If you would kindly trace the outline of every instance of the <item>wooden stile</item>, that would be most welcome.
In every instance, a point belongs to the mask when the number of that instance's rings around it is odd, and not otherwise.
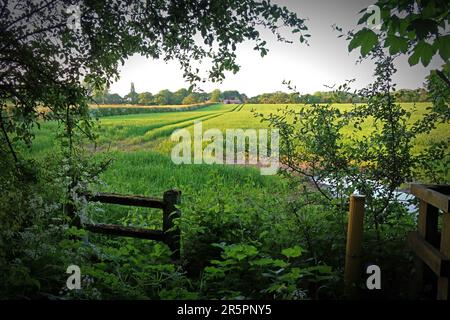
[[[431,272],[437,276],[437,299],[442,300],[449,300],[450,253],[450,217],[449,213],[450,193],[450,186],[446,185],[429,185],[411,184],[411,191],[419,200],[419,207],[418,228],[418,232],[411,232],[408,238],[410,246],[417,256],[415,264],[414,289],[414,294],[417,294],[423,286],[424,276],[424,272]],[[442,229],[440,235],[438,230],[439,220],[439,210],[443,211],[442,220]]]

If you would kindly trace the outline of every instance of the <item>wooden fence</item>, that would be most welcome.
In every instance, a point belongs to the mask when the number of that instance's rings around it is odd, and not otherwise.
[[[419,200],[418,231],[411,232],[408,237],[408,241],[410,246],[417,256],[415,265],[414,290],[417,292],[423,288],[424,277],[424,273],[431,271],[437,278],[437,299],[442,300],[449,300],[450,253],[450,216],[449,212],[450,200],[450,186],[446,185],[429,185],[411,184],[411,191]],[[439,210],[442,210],[441,231],[439,233]]]
[[[172,252],[171,259],[177,262],[180,258],[180,238],[181,236],[179,228],[174,225],[174,219],[179,218],[181,214],[180,210],[175,207],[181,201],[181,192],[177,190],[169,190],[163,193],[163,198],[154,198],[131,195],[122,195],[111,193],[100,193],[93,195],[86,195],[88,201],[130,206],[134,206],[161,209],[163,212],[163,226],[162,230],[153,230],[142,228],[125,226],[113,224],[83,224],[82,227],[92,232],[102,234],[138,238],[165,242]]]

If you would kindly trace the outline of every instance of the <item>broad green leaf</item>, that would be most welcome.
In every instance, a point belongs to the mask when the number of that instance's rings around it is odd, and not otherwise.
[[[445,61],[449,60],[450,56],[450,35],[444,35],[446,36],[442,36],[437,39],[435,45],[436,45],[438,50],[439,50],[439,54],[444,61]]]
[[[411,21],[408,27],[408,30],[413,31],[416,33],[418,39],[420,40],[425,39],[427,38],[429,34],[436,34],[438,30],[438,28],[437,24],[434,20],[428,19],[416,19],[412,21]]]
[[[304,250],[304,249],[299,246],[293,246],[295,247],[287,248],[282,250],[282,254],[289,258],[293,258],[298,257],[301,255]]]
[[[389,47],[389,53],[392,55],[399,53],[399,52],[406,53],[408,49],[408,43],[407,39],[393,35],[391,35],[386,38],[385,43],[385,47]]]
[[[361,47],[361,52],[362,56],[366,56],[374,47],[378,42],[378,36],[371,30],[367,28],[364,28],[356,33],[353,38],[350,42],[348,47],[349,51],[351,51],[357,47]]]
[[[421,60],[423,65],[426,66],[430,63],[432,57],[435,51],[432,45],[423,41],[421,41],[415,46],[413,54],[409,57],[408,61],[411,66],[416,64]]]

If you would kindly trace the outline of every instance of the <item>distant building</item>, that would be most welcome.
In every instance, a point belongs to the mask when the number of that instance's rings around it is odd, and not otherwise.
[[[242,102],[239,98],[233,97],[232,97],[228,99],[224,99],[221,101],[225,104],[241,104]]]

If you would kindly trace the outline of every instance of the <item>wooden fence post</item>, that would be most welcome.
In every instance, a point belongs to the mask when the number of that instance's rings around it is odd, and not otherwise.
[[[439,237],[438,236],[438,209],[432,205],[421,199],[420,198],[419,202],[418,231],[419,235],[423,237],[427,242],[436,247],[438,246]],[[426,266],[424,262],[418,257],[414,257],[414,270],[411,294],[411,298],[417,298],[421,293],[424,286],[424,276],[428,277],[432,277],[432,274]]]
[[[365,196],[361,195],[350,195],[350,202],[347,234],[346,253],[344,278],[346,295],[355,298],[358,290],[359,289],[355,286],[360,279],[361,271],[361,251],[363,235],[363,229]]]
[[[181,192],[177,190],[169,190],[164,192],[163,199],[164,203],[163,214],[163,228],[165,243],[168,245],[172,252],[171,256],[173,260],[180,260],[180,230],[176,226],[174,229],[174,219],[179,218],[181,214],[180,210],[175,206],[180,203],[181,197]]]
[[[442,219],[442,226],[440,251],[446,258],[450,258],[450,214],[444,212]],[[450,300],[449,289],[449,278],[447,274],[447,277],[440,276],[438,279],[437,294],[437,300]]]

